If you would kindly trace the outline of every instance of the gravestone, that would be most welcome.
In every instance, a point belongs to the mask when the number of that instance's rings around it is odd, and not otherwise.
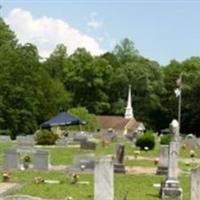
[[[10,136],[4,135],[0,135],[0,143],[6,143],[11,142]]]
[[[13,169],[17,169],[18,167],[18,154],[16,150],[17,149],[9,149],[7,150],[6,150],[4,154],[3,165],[3,170]]]
[[[33,163],[34,169],[39,170],[48,170],[49,168],[49,152],[45,151],[44,151],[39,150],[35,152]]]
[[[25,136],[17,136],[17,140],[19,148],[18,146],[18,152],[29,152],[33,151],[34,153],[34,149],[35,141],[33,135],[29,135]]]
[[[176,141],[180,141],[180,133],[179,122],[175,119],[174,118],[170,124],[169,128],[171,133],[172,133],[173,139],[171,140]]]
[[[113,180],[113,164],[111,159],[107,157],[103,157],[96,161],[95,168],[95,179],[94,196],[94,200],[112,200],[114,199]]]
[[[197,168],[192,170],[191,173],[191,199],[189,200],[200,200],[200,167]]]
[[[59,146],[63,146],[67,145],[68,141],[66,137],[62,137],[62,138],[57,139],[55,143],[55,144]]]
[[[125,148],[123,144],[117,144],[116,151],[116,163],[114,165],[114,172],[117,173],[125,173],[124,158],[124,148]]]
[[[179,146],[180,146],[179,142],[175,141],[173,141],[170,143],[169,150],[169,157],[168,170],[168,174],[167,178],[161,185],[160,195],[162,199],[167,198],[177,198],[181,199],[182,197],[182,188],[180,188],[180,184],[177,178],[178,176],[178,160]]]
[[[168,160],[169,146],[167,145],[161,145],[160,148],[160,155],[157,169],[156,174],[161,175],[167,175],[168,171],[168,162],[169,158]]]
[[[93,154],[85,154],[81,155],[78,155],[74,157],[73,166],[75,169],[82,170],[94,170],[95,164],[95,155]]]
[[[75,133],[73,136],[73,140],[77,142],[83,142],[88,140],[87,134],[83,132],[79,132],[81,133]]]
[[[96,143],[91,141],[82,141],[81,144],[80,148],[83,149],[95,150],[96,148]]]
[[[104,139],[110,142],[117,140],[117,136],[116,131],[115,133],[113,129],[108,129],[108,130],[104,135]]]
[[[187,147],[192,150],[196,149],[198,146],[198,141],[195,135],[191,134],[187,134],[189,135],[186,135],[184,142]]]

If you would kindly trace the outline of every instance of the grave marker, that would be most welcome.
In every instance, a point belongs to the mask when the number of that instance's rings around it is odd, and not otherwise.
[[[200,200],[200,167],[197,168],[192,170],[191,175],[191,200]]]
[[[169,149],[169,145],[161,145],[160,148],[160,155],[159,159],[158,166],[156,174],[163,175],[167,175],[168,169],[168,162],[169,158],[168,157]]]
[[[35,152],[33,163],[34,169],[39,170],[48,170],[49,168],[49,152],[45,151],[42,151],[38,150],[37,152],[36,150],[36,154]]]
[[[95,179],[94,196],[94,200],[112,200],[114,199],[113,180],[113,164],[111,159],[107,157],[103,157],[96,161],[95,168]]]

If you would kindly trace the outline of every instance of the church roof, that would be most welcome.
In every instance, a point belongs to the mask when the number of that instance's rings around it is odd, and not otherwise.
[[[116,130],[124,130],[126,128],[130,130],[134,130],[137,129],[140,124],[140,122],[137,122],[135,118],[129,119],[125,119],[124,117],[118,116],[97,116],[97,121],[100,127],[100,128],[107,129],[112,128]]]

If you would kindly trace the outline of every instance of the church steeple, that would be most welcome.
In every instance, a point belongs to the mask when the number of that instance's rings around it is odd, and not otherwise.
[[[131,85],[129,85],[128,97],[126,110],[125,111],[125,117],[126,119],[130,119],[134,117],[133,112],[132,105],[131,90]]]

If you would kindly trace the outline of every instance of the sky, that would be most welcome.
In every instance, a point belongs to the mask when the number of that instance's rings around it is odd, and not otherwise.
[[[46,57],[55,49],[56,45],[62,43],[66,45],[70,55],[77,47],[84,47],[94,55],[98,55],[108,51],[112,51],[116,45],[122,40],[127,37],[132,40],[141,55],[152,60],[158,61],[162,65],[167,65],[173,59],[180,61],[184,60],[192,56],[200,56],[200,0],[121,0],[0,0],[1,9],[0,14],[15,33],[21,43],[31,42],[37,46],[41,56]]]

